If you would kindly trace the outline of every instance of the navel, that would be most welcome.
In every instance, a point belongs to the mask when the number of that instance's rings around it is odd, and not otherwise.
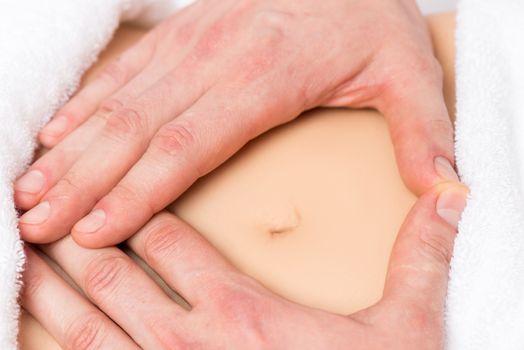
[[[268,222],[268,231],[271,236],[286,234],[296,230],[299,226],[301,221],[301,217],[299,212],[296,207],[292,206],[287,210],[281,211],[271,219],[271,222]]]

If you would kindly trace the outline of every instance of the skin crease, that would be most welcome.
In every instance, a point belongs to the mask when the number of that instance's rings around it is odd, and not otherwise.
[[[231,161],[198,184],[171,208],[195,227],[199,227],[206,237],[241,270],[248,273],[290,300],[342,314],[346,314],[370,306],[381,298],[387,256],[398,227],[414,199],[403,186],[399,178],[383,120],[374,112],[320,110],[285,127],[269,133],[250,145]],[[339,168],[340,176],[331,180],[338,183],[349,182],[349,188],[362,188],[360,196],[373,198],[374,194],[392,198],[379,213],[376,204],[360,204],[365,206],[362,211],[336,214],[333,227],[348,227],[352,233],[333,236],[313,235],[321,239],[317,241],[306,238],[314,232],[314,225],[304,226],[303,220],[322,222],[321,214],[301,216],[300,220],[301,230],[294,232],[280,232],[269,248],[267,239],[261,241],[260,237],[268,237],[266,229],[295,227],[296,223],[287,206],[277,207],[277,219],[271,215],[273,226],[264,226],[262,236],[258,230],[247,230],[234,218],[224,225],[212,217],[213,212],[222,207],[227,211],[233,203],[233,209],[251,218],[243,206],[235,207],[235,201],[221,196],[221,192],[231,196],[231,192],[224,191],[226,187],[255,188],[262,185],[259,179],[242,176],[247,172],[255,173],[264,167],[264,156],[279,164],[280,175],[275,178],[283,178],[300,164],[301,160],[323,160],[330,152],[336,156],[325,162],[328,168],[340,163],[340,156],[348,156],[349,163]],[[431,18],[434,44],[444,69],[447,101],[452,102],[452,45],[453,17],[449,15]],[[21,338],[22,349],[54,349],[53,340],[27,315],[23,318]],[[328,136],[319,143],[332,139],[350,143],[345,144],[335,143],[338,149],[320,149],[320,159],[303,152],[291,153],[296,164],[281,162],[274,157],[285,151],[284,157],[297,146],[304,147],[300,142],[312,143],[319,134]],[[90,73],[91,78],[104,62],[136,39],[134,30],[124,30],[117,37],[99,66]],[[42,248],[57,260],[60,255],[66,256],[69,250],[77,249],[69,238],[56,245]],[[386,298],[377,305],[382,311],[362,312],[353,317],[360,322],[363,314],[365,319],[387,319],[389,303]],[[47,291],[47,298],[41,296],[29,304],[35,314],[43,313],[47,315],[53,308],[48,298],[57,299]],[[379,175],[376,183],[369,177],[362,179],[346,168],[373,168]],[[336,251],[339,246],[350,247],[340,254],[312,257],[311,251],[321,250],[324,242],[326,251]],[[388,331],[401,330],[393,319],[387,327],[372,336],[386,341]],[[258,207],[271,206],[278,202],[270,195],[256,198]],[[290,264],[283,264],[278,260],[291,255],[293,261],[299,261],[303,268],[294,269]],[[351,334],[352,346],[356,348],[357,332],[344,326],[339,332]],[[404,331],[411,335],[419,325],[420,319],[415,318]],[[274,193],[285,193],[289,183],[284,181],[273,188]],[[368,223],[376,217],[382,217],[375,229],[377,240],[371,239],[374,229]],[[285,312],[302,316],[293,323],[308,325],[302,312]],[[336,317],[312,311],[320,319],[340,320]],[[329,203],[336,208],[344,205],[332,195]],[[367,246],[371,249],[357,256],[367,262],[350,259]],[[424,347],[437,348],[438,344],[424,338]],[[241,227],[228,236],[227,224]],[[64,285],[58,282],[51,293],[59,294]],[[358,152],[352,153],[352,149],[367,149],[364,157],[358,157]],[[34,269],[46,277],[47,270],[39,264]],[[309,201],[299,198],[298,206],[303,208]],[[312,191],[301,183],[296,191]],[[367,344],[368,348],[384,346],[391,348],[395,346],[375,344]],[[438,222],[437,228],[445,232],[450,229]],[[316,211],[330,212],[323,203]],[[209,230],[205,227],[219,223],[219,229]],[[36,259],[30,254],[30,272]],[[314,346],[314,341],[323,341],[322,337],[316,337],[308,346]],[[402,337],[400,348],[409,348]],[[32,286],[34,279],[30,278],[25,285]],[[314,174],[304,173],[302,177],[311,178]],[[337,129],[342,129],[342,137],[337,136]],[[253,220],[254,223],[268,223],[263,220]],[[85,344],[89,339],[75,340]],[[439,332],[435,327],[430,335]],[[77,260],[81,254],[73,254]],[[288,302],[275,301],[280,305]],[[39,288],[28,288],[33,291]]]
[[[77,242],[91,248],[112,245],[127,239],[157,212],[181,195],[192,183],[218,166],[249,141],[269,129],[292,120],[302,112],[317,106],[374,107],[384,114],[388,124],[401,174],[407,185],[417,193],[445,180],[454,180],[452,128],[442,95],[442,71],[435,58],[425,22],[413,0],[330,0],[320,3],[315,0],[248,0],[209,0],[196,3],[160,24],[116,61],[58,112],[55,119],[73,133],[53,137],[50,130],[56,130],[56,122],[43,130],[40,139],[47,146],[54,146],[51,151],[32,165],[28,173],[14,184],[16,205],[27,211],[20,219],[20,231],[25,240],[37,243],[51,242],[71,232]],[[93,172],[105,176],[90,176]]]

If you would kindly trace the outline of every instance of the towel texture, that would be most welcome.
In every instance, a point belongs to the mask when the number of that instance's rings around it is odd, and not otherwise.
[[[452,11],[456,9],[456,0],[417,0],[418,5],[422,12],[427,14],[430,13],[447,12]]]
[[[0,288],[0,350],[17,349],[17,322],[19,310],[17,298],[20,287],[20,275],[24,261],[23,246],[19,239],[17,227],[17,217],[12,198],[12,183],[30,162],[34,150],[36,133],[57,109],[75,90],[82,74],[94,61],[111,37],[120,20],[140,19],[140,23],[153,23],[180,7],[187,4],[191,0],[52,0],[48,1],[34,0],[0,0]]]
[[[520,0],[461,0],[458,8],[456,48],[457,103],[456,152],[458,165],[463,181],[470,187],[471,193],[457,236],[448,292],[448,313],[447,318],[448,348],[452,350],[524,349],[524,171],[524,45],[522,39],[524,31],[524,2]]]

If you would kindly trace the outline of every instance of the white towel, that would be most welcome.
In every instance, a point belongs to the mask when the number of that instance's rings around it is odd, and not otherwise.
[[[417,4],[423,13],[428,14],[433,13],[448,12],[456,9],[456,0],[417,0]]]
[[[25,259],[17,228],[17,218],[12,199],[12,183],[30,162],[35,146],[35,137],[38,130],[75,89],[83,72],[94,62],[99,52],[105,47],[120,20],[140,19],[141,23],[152,23],[192,0],[18,0],[0,0],[0,350],[17,349],[17,322],[19,311],[17,298],[20,287],[20,275]]]
[[[460,0],[458,8],[456,48],[457,103],[456,150],[458,167],[463,180],[470,188],[471,193],[457,236],[449,283],[447,316],[448,350],[524,349],[524,124],[524,0]]]

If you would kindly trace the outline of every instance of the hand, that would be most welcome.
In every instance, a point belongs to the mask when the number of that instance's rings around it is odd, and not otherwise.
[[[254,137],[277,125],[290,121],[305,110],[318,106],[375,107],[384,114],[389,124],[401,173],[407,184],[414,190],[420,192],[443,180],[456,180],[453,164],[453,131],[443,99],[441,69],[434,56],[426,25],[413,0],[328,0],[321,3],[315,0],[227,0],[211,1],[199,2],[163,22],[107,68],[101,76],[83,89],[59,111],[54,119],[40,134],[41,143],[55,148],[33,164],[15,186],[16,203],[21,209],[30,210],[19,220],[23,239],[33,242],[51,242],[71,232],[77,242],[87,247],[112,245],[127,239],[154,215],[174,200],[196,180],[218,166]]]
[[[181,293],[192,306],[190,312],[171,300],[126,254],[116,248],[92,250],[79,247],[70,236],[42,248],[79,286],[95,307],[57,276],[39,256],[29,249],[22,300],[24,307],[44,325],[64,348],[78,349],[105,348],[133,348],[133,342],[145,349],[401,349],[440,349],[443,345],[443,315],[450,260],[457,222],[465,205],[466,189],[457,184],[449,184],[422,196],[409,214],[400,232],[392,252],[382,299],[374,306],[346,317],[298,305],[274,295],[255,281],[236,270],[194,230],[171,214],[159,213],[129,241],[130,248],[158,273],[169,286]]]

